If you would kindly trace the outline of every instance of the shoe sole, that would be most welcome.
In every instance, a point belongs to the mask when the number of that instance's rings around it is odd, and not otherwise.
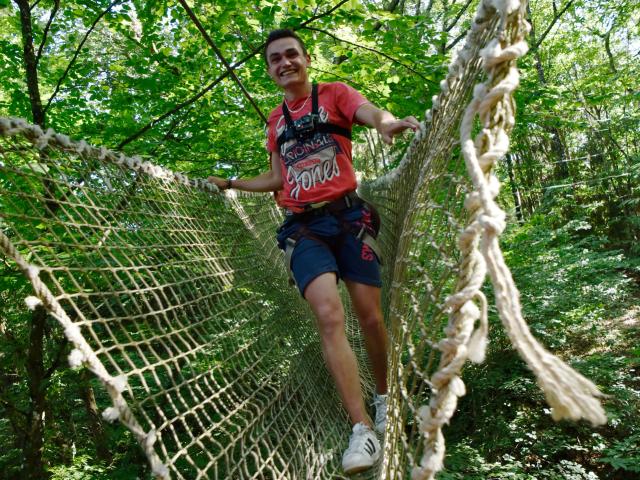
[[[345,469],[343,466],[343,470],[345,474],[350,475],[362,472],[374,467],[379,461],[381,457],[378,457],[372,464],[368,465],[357,465],[350,468],[351,469]]]
[[[366,471],[367,470],[373,467],[375,464],[374,465],[360,466],[350,468],[352,469],[347,470],[343,471],[348,475],[351,475]]]

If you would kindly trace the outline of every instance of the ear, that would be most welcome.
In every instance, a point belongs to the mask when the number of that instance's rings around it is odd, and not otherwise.
[[[272,74],[270,65],[268,63],[266,66],[266,72],[270,78],[275,79],[274,75]]]

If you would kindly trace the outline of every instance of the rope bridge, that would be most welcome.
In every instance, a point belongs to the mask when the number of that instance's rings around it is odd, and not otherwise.
[[[340,459],[350,427],[324,364],[311,314],[295,289],[291,288],[273,234],[282,217],[269,196],[231,192],[222,197],[212,185],[103,148],[97,148],[17,119],[0,118],[0,246],[32,282],[35,295],[26,299],[31,309],[42,304],[60,323],[74,347],[69,358],[71,366],[88,368],[102,381],[114,404],[102,413],[107,420],[119,420],[134,433],[158,478],[302,479],[341,478]],[[544,350],[531,336],[521,316],[518,296],[496,241],[504,225],[504,214],[494,202],[499,188],[490,168],[508,149],[508,134],[515,120],[511,95],[519,80],[514,61],[526,52],[524,6],[518,0],[483,0],[464,48],[460,51],[399,167],[382,178],[361,184],[360,194],[377,205],[384,223],[380,241],[384,254],[384,310],[391,336],[389,410],[383,462],[363,477],[387,479],[430,479],[442,468],[444,441],[441,430],[453,415],[458,397],[465,393],[460,371],[467,358],[482,362],[487,332],[487,305],[481,290],[487,271],[491,276],[500,317],[512,341],[537,377],[556,418],[585,418],[597,425],[606,421],[595,386]],[[355,318],[348,313],[347,332],[360,363],[364,393],[370,397],[373,383]],[[484,69],[485,82],[473,87]]]

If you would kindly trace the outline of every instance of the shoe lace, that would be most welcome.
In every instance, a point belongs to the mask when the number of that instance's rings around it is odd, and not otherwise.
[[[366,433],[370,430],[365,424],[359,423],[354,427],[353,432],[350,437],[349,444],[349,450],[359,450],[363,449],[367,437]]]
[[[375,423],[378,424],[382,422],[386,419],[387,407],[387,399],[386,395],[375,395],[373,401],[373,405],[376,411],[375,418]]]

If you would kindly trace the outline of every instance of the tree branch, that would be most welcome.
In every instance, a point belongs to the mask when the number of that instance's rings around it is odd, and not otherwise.
[[[85,42],[100,20],[116,5],[123,2],[125,0],[114,0],[95,20],[91,26],[87,31],[73,55],[72,59],[67,66],[63,74],[58,81],[55,88],[44,109],[45,113],[47,112],[53,100],[59,91],[60,87],[76,60]]]
[[[330,9],[322,13],[313,16],[306,20],[298,26],[293,29],[298,30],[303,28],[310,23],[316,20],[328,15],[332,13],[350,0],[342,0]]]
[[[618,72],[617,68],[616,68],[613,54],[611,50],[610,43],[610,36],[615,26],[615,20],[610,28],[606,33],[602,34],[598,32],[594,33],[604,40],[605,51],[608,58],[609,67],[613,74],[617,74]]]
[[[36,68],[41,58],[43,49],[47,39],[48,32],[52,23],[53,19],[58,11],[60,4],[60,0],[55,0],[54,6],[52,10],[47,23],[44,30],[43,35],[36,57]]]
[[[467,0],[467,2],[460,10],[456,15],[452,22],[452,23],[445,27],[444,31],[449,32],[457,23],[461,17],[467,10],[473,0]]]
[[[445,46],[445,52],[449,51],[450,50],[466,36],[467,32],[466,31],[461,33],[452,41],[452,42]]]
[[[251,104],[265,124],[267,123],[267,119],[244,86],[236,74],[231,66],[223,55],[221,51],[215,44],[191,9],[187,4],[185,0],[179,0],[180,3],[211,48],[212,48],[219,59],[223,64],[228,72],[239,87],[245,97]]]
[[[325,30],[313,27],[304,27],[305,29],[318,32],[326,35],[331,37],[340,42],[348,44],[374,53],[380,55],[405,68],[413,73],[417,75],[427,82],[436,83],[427,78],[422,74],[414,69],[410,66],[405,64],[399,60],[392,57],[385,53],[375,49],[361,45],[355,43],[347,40],[342,39],[331,33]]]
[[[613,54],[610,47],[610,35],[611,31],[609,31],[604,37],[605,47],[605,51],[606,51],[609,62],[610,70],[611,68],[612,73],[617,74],[618,72],[617,68],[616,68]]]
[[[149,122],[143,127],[132,135],[119,143],[114,149],[119,150],[125,146],[138,138],[146,132],[156,124],[168,117],[176,113],[186,106],[190,105],[206,94],[209,91],[224,79],[230,75],[228,71],[222,74],[211,83],[204,89],[192,97],[176,106],[159,117]],[[241,62],[243,63],[253,56],[242,60]]]
[[[183,108],[193,103],[203,96],[230,74],[228,69],[201,91],[196,94],[192,97],[179,104],[171,110],[151,121],[132,135],[118,144],[115,148],[120,149],[138,138],[159,122],[181,110]],[[266,42],[263,42],[256,47],[247,55],[230,66],[231,69],[234,70],[243,65],[257,54],[263,51]],[[349,0],[343,0],[325,12],[316,15],[305,21],[299,25],[292,28],[295,31],[302,29],[312,21],[323,17],[331,13]]]
[[[429,0],[429,2],[427,6],[423,12],[423,15],[429,15],[433,7],[433,0]]]
[[[529,50],[534,50],[538,48],[553,28],[557,22],[573,3],[573,0],[568,0],[564,6],[560,11],[556,11],[552,20],[545,31],[541,34],[536,42],[532,46]]]

